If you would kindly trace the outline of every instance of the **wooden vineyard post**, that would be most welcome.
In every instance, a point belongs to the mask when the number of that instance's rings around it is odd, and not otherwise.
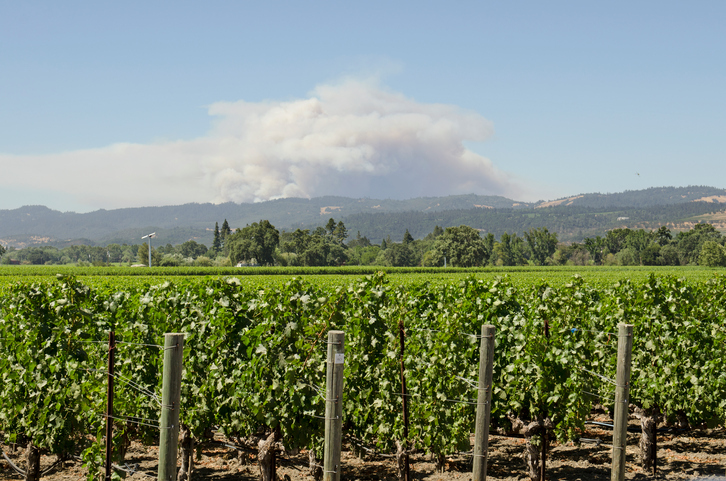
[[[490,325],[483,325],[481,329],[480,359],[478,385],[477,407],[473,456],[472,481],[485,481],[487,468],[488,441],[491,407],[495,327]]]
[[[106,427],[105,481],[111,481],[112,463],[113,431],[113,410],[114,388],[114,376],[115,354],[115,334],[113,330],[109,332],[108,364],[107,397]]]
[[[323,481],[339,481],[341,477],[341,468],[340,464],[342,436],[342,397],[344,362],[344,331],[329,331],[328,337],[326,388],[325,433],[325,441],[323,467]]]
[[[625,477],[625,469],[629,404],[629,387],[633,338],[632,334],[633,325],[619,324],[617,364],[615,399],[615,406],[612,461],[611,481],[623,481]]]
[[[403,423],[403,440],[401,448],[403,451],[403,477],[404,481],[410,481],[410,467],[408,449],[409,426],[408,413],[408,395],[406,386],[404,358],[405,352],[405,333],[403,320],[402,318],[399,322],[400,361],[401,388]]]
[[[177,448],[179,429],[180,401],[181,393],[181,379],[183,367],[183,354],[184,334],[178,333],[165,333],[162,392],[162,399],[160,429],[158,481],[176,481],[177,477],[176,465],[177,461]]]

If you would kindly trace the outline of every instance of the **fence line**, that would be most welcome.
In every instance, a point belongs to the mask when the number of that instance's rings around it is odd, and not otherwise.
[[[113,377],[122,381],[124,381],[133,388],[155,401],[159,403],[161,402],[159,396],[134,381],[119,374],[114,373]],[[99,369],[83,368],[79,369],[92,372],[98,372],[106,375],[110,375],[110,372]]]
[[[144,346],[162,348],[163,350],[163,346],[154,344],[136,343],[121,341],[117,341],[116,344],[122,344],[136,346]]]
[[[599,398],[605,400],[612,402],[615,402],[615,399],[613,398],[602,396],[602,395],[583,390],[582,393],[588,394]]]
[[[581,367],[578,368],[583,371],[598,377],[616,386],[618,386],[617,385],[616,381],[612,379],[600,374],[586,369]]]
[[[134,421],[128,417],[120,417],[104,414],[97,414],[101,417],[116,420],[128,422],[135,424],[147,426],[152,427],[158,429],[171,429],[174,427],[168,428],[163,428],[159,426],[146,423],[139,421]]]

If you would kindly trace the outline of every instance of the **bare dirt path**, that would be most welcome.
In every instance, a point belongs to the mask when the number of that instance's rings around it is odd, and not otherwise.
[[[638,433],[630,433],[628,439],[626,480],[665,479],[669,480],[696,479],[703,477],[726,476],[726,430],[721,428],[714,430],[694,430],[683,432],[659,434],[658,443],[658,476],[654,478],[651,473],[643,473],[638,464]],[[547,479],[552,480],[577,481],[610,481],[611,449],[604,444],[610,440],[610,433],[606,430],[594,428],[582,433],[583,438],[602,439],[603,444],[569,444],[552,446],[547,462]],[[203,449],[201,459],[196,461],[193,477],[194,481],[255,481],[259,479],[259,469],[253,454],[245,453],[241,456],[233,449],[221,445]],[[488,479],[502,481],[526,481],[527,477],[521,455],[524,441],[519,439],[491,436],[490,441],[490,454]],[[365,481],[396,481],[396,468],[394,459],[378,457],[359,459],[346,449],[343,453],[343,479]],[[445,473],[436,473],[434,461],[425,455],[413,455],[411,470],[413,479],[424,481],[464,481],[470,479],[471,459],[464,455],[448,457]],[[128,465],[138,465],[137,472],[127,478],[134,481],[149,481],[156,473],[158,452],[156,447],[134,443],[128,451],[127,460]],[[308,455],[304,452],[279,461],[278,474],[281,479],[314,481],[307,468]],[[85,481],[87,474],[79,463],[69,461],[65,468],[44,477],[43,481]],[[0,480],[20,479],[0,457]],[[22,465],[20,449],[8,456]],[[42,464],[47,467],[54,462],[54,458],[44,456]]]

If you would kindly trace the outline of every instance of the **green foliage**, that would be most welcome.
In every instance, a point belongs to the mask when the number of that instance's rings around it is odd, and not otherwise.
[[[356,246],[350,249],[349,248],[350,258],[350,264],[354,265],[367,266],[373,265],[380,251],[380,247],[376,246],[368,246],[364,247]]]
[[[336,226],[332,233],[332,236],[335,242],[340,245],[343,245],[348,236],[348,232],[343,222],[344,221],[339,221]]]
[[[416,263],[414,254],[409,245],[411,244],[401,243],[391,243],[386,250],[380,252],[379,256],[376,260],[376,264],[380,265],[398,267],[413,267]]]
[[[214,255],[221,253],[222,249],[222,239],[221,234],[219,228],[218,222],[215,222],[215,226],[214,230],[212,246],[210,250],[212,251]]]
[[[320,227],[311,234],[309,230],[296,229],[293,233],[282,233],[282,252],[296,254],[287,258],[291,265],[308,266],[340,266],[346,264],[351,258],[348,248],[343,242],[347,237],[347,230],[342,221],[337,223],[331,218],[325,228]],[[362,239],[359,232],[357,242],[353,241],[356,246],[370,244],[367,239]]]
[[[403,244],[408,244],[414,241],[414,239],[409,232],[408,229],[406,229],[402,241]]]
[[[245,227],[232,234],[227,237],[226,245],[230,254],[230,260],[235,264],[241,262],[251,263],[254,259],[259,265],[268,266],[274,265],[274,253],[279,244],[279,232],[267,220],[263,220],[258,223],[254,223]]]
[[[178,251],[183,257],[188,258],[196,259],[201,256],[204,256],[208,251],[207,247],[203,244],[200,244],[193,240],[189,240],[178,246]]]
[[[523,234],[529,246],[531,257],[535,264],[536,265],[545,265],[547,258],[554,254],[558,242],[556,233],[550,233],[546,227],[536,229],[533,228]]]
[[[137,256],[137,262],[144,265],[149,266],[149,243],[144,243],[138,247]],[[162,258],[162,254],[156,249],[152,245],[151,250],[151,266],[160,266]]]
[[[304,250],[297,256],[303,266],[326,266],[329,252],[329,244],[323,236],[316,234],[314,234],[306,241]]]
[[[457,227],[448,227],[442,235],[438,237],[434,245],[434,257],[443,265],[443,258],[446,257],[451,266],[462,267],[484,266],[490,254],[486,249],[486,244],[479,234],[477,230],[465,225]]]
[[[525,256],[525,247],[523,239],[515,234],[510,235],[506,232],[501,235],[500,242],[496,244],[494,253],[496,256],[498,265],[509,266],[523,265],[527,263]]]
[[[605,241],[601,236],[597,236],[594,238],[585,238],[583,242],[585,248],[588,252],[595,265],[598,265],[602,263],[603,253],[605,246]]]
[[[710,267],[722,267],[726,266],[726,248],[713,240],[709,240],[704,242],[701,248],[698,265]]]
[[[611,385],[588,371],[614,379],[617,323],[635,324],[630,402],[643,407],[659,406],[670,418],[684,411],[694,423],[726,420],[726,382],[722,352],[726,334],[721,322],[726,314],[726,277],[716,275],[706,282],[651,275],[642,282],[622,281],[597,286],[563,268],[548,271],[561,273],[566,282],[516,282],[506,278],[479,279],[471,275],[439,282],[429,275],[407,284],[381,273],[345,280],[333,276],[312,283],[297,279],[178,279],[153,285],[148,281],[88,286],[65,276],[54,282],[12,284],[4,287],[0,302],[0,430],[8,442],[22,437],[55,454],[83,454],[91,478],[100,466],[105,382],[102,372],[105,368],[105,342],[112,328],[120,341],[117,354],[117,373],[151,393],[160,393],[161,356],[158,347],[165,332],[186,332],[181,420],[198,440],[214,425],[235,440],[262,430],[278,430],[286,448],[319,448],[322,437],[324,404],[321,393],[325,375],[325,339],[328,329],[342,329],[346,335],[344,410],[344,433],[387,451],[403,436],[400,369],[403,362],[410,403],[409,445],[439,456],[467,449],[474,422],[480,329],[484,323],[497,327],[491,422],[506,430],[514,417],[522,420],[549,419],[560,441],[576,438],[593,403],[610,404]],[[157,419],[159,403],[123,382],[118,384],[115,403],[118,416]],[[159,434],[152,427],[116,422],[115,442],[121,445],[125,436],[150,442]],[[406,333],[402,359],[400,353],[399,326]],[[617,270],[622,278],[645,270]]]
[[[711,224],[703,223],[697,223],[691,230],[680,232],[674,239],[668,227],[662,226],[658,230],[650,231],[643,229],[634,230],[628,229],[615,229],[608,232],[605,238],[585,238],[583,243],[594,263],[599,264],[604,261],[603,253],[612,254],[617,263],[624,266],[635,265],[668,265],[672,266],[714,263],[713,266],[718,266],[718,252],[712,245],[708,247],[706,257],[701,261],[700,257],[704,244],[710,242],[723,245],[724,238]],[[572,257],[574,250],[570,247],[578,247],[578,243],[571,246],[561,247],[559,257]]]
[[[227,236],[231,234],[231,230],[229,225],[227,219],[224,219],[222,226],[219,232],[223,245],[225,241]]]

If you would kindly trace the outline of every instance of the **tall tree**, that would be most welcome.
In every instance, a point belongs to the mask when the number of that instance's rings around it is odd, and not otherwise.
[[[405,246],[406,245],[414,241],[414,240],[408,229],[406,229],[403,238],[402,242]]]
[[[327,265],[329,252],[331,243],[330,245],[324,237],[314,233],[310,238],[304,250],[299,254],[301,258],[303,265],[308,266],[323,266]]]
[[[665,226],[661,226],[655,233],[656,240],[660,246],[664,246],[670,243],[672,236],[670,230]]]
[[[415,258],[413,253],[409,247],[409,244],[400,244],[394,243],[389,246],[381,255],[386,265],[397,267],[410,267],[415,265]]]
[[[558,242],[556,233],[550,233],[546,227],[544,227],[537,229],[533,228],[523,234],[529,246],[533,261],[537,265],[541,266],[545,264],[547,258],[554,254]]]
[[[335,243],[330,243],[329,245],[328,252],[326,258],[326,265],[335,266],[340,266],[346,264],[349,258],[348,252],[346,246],[341,244]]]
[[[343,245],[343,244],[348,236],[348,232],[343,222],[344,221],[339,221],[335,227],[332,233],[333,238],[335,242],[339,245]]]
[[[220,232],[220,234],[223,245],[226,238],[230,233],[231,235],[231,230],[227,220],[226,218],[223,222]]]
[[[123,251],[120,245],[116,243],[112,243],[106,247],[108,260],[110,262],[120,262],[123,255]]]
[[[336,229],[336,224],[333,218],[330,218],[325,227],[326,232],[328,236],[333,237],[335,229]]]
[[[617,254],[621,250],[626,247],[626,240],[630,233],[630,229],[626,228],[619,228],[608,231],[604,240],[605,246],[609,252],[613,254]]]
[[[274,264],[274,253],[279,244],[279,232],[268,220],[263,220],[258,223],[254,223],[228,236],[228,246],[230,254],[230,259],[233,263],[237,263],[241,261],[248,262],[256,260],[258,264],[263,265],[270,266]]]
[[[484,241],[477,230],[468,226],[462,225],[458,227],[448,227],[444,232],[437,240],[434,246],[434,255],[438,264],[443,265],[444,255],[447,259],[449,265],[457,267],[466,267],[483,266],[488,259],[489,255]]]
[[[639,229],[637,230],[632,230],[626,239],[625,245],[633,250],[635,253],[638,264],[643,265],[642,255],[648,246],[653,242],[654,234],[643,229]]]
[[[510,235],[506,232],[501,235],[500,240],[495,246],[495,251],[500,262],[505,266],[513,266],[526,264],[526,260],[524,256],[524,240],[515,233]]]
[[[726,248],[713,240],[708,240],[703,243],[699,256],[699,265],[710,267],[721,267],[726,266]]]
[[[147,243],[142,243],[138,248],[137,254],[138,260],[140,264],[148,265],[149,261],[149,247]],[[161,260],[162,256],[152,245],[151,252],[151,258],[152,266],[158,266]]]
[[[492,258],[494,254],[494,247],[496,242],[495,237],[493,233],[489,232],[483,237],[484,241],[487,251],[489,254],[489,260],[490,264],[492,262]]]
[[[183,243],[179,246],[179,252],[183,257],[195,259],[206,254],[208,250],[204,244],[200,244],[193,240],[190,240]]]
[[[596,265],[600,265],[602,263],[603,251],[605,244],[604,240],[601,236],[597,236],[594,238],[585,238],[583,243],[585,248],[588,252],[591,258]]]
[[[211,250],[212,250],[215,255],[221,253],[222,243],[219,227],[218,222],[215,222],[214,236]]]
[[[291,235],[290,246],[292,250],[295,254],[300,255],[306,250],[311,240],[310,232],[308,229],[302,230],[298,228]]]
[[[675,239],[681,260],[681,264],[697,264],[702,247],[705,242],[710,240],[721,244],[722,238],[720,232],[715,229],[712,224],[704,223],[697,223],[690,231],[678,233]]]

